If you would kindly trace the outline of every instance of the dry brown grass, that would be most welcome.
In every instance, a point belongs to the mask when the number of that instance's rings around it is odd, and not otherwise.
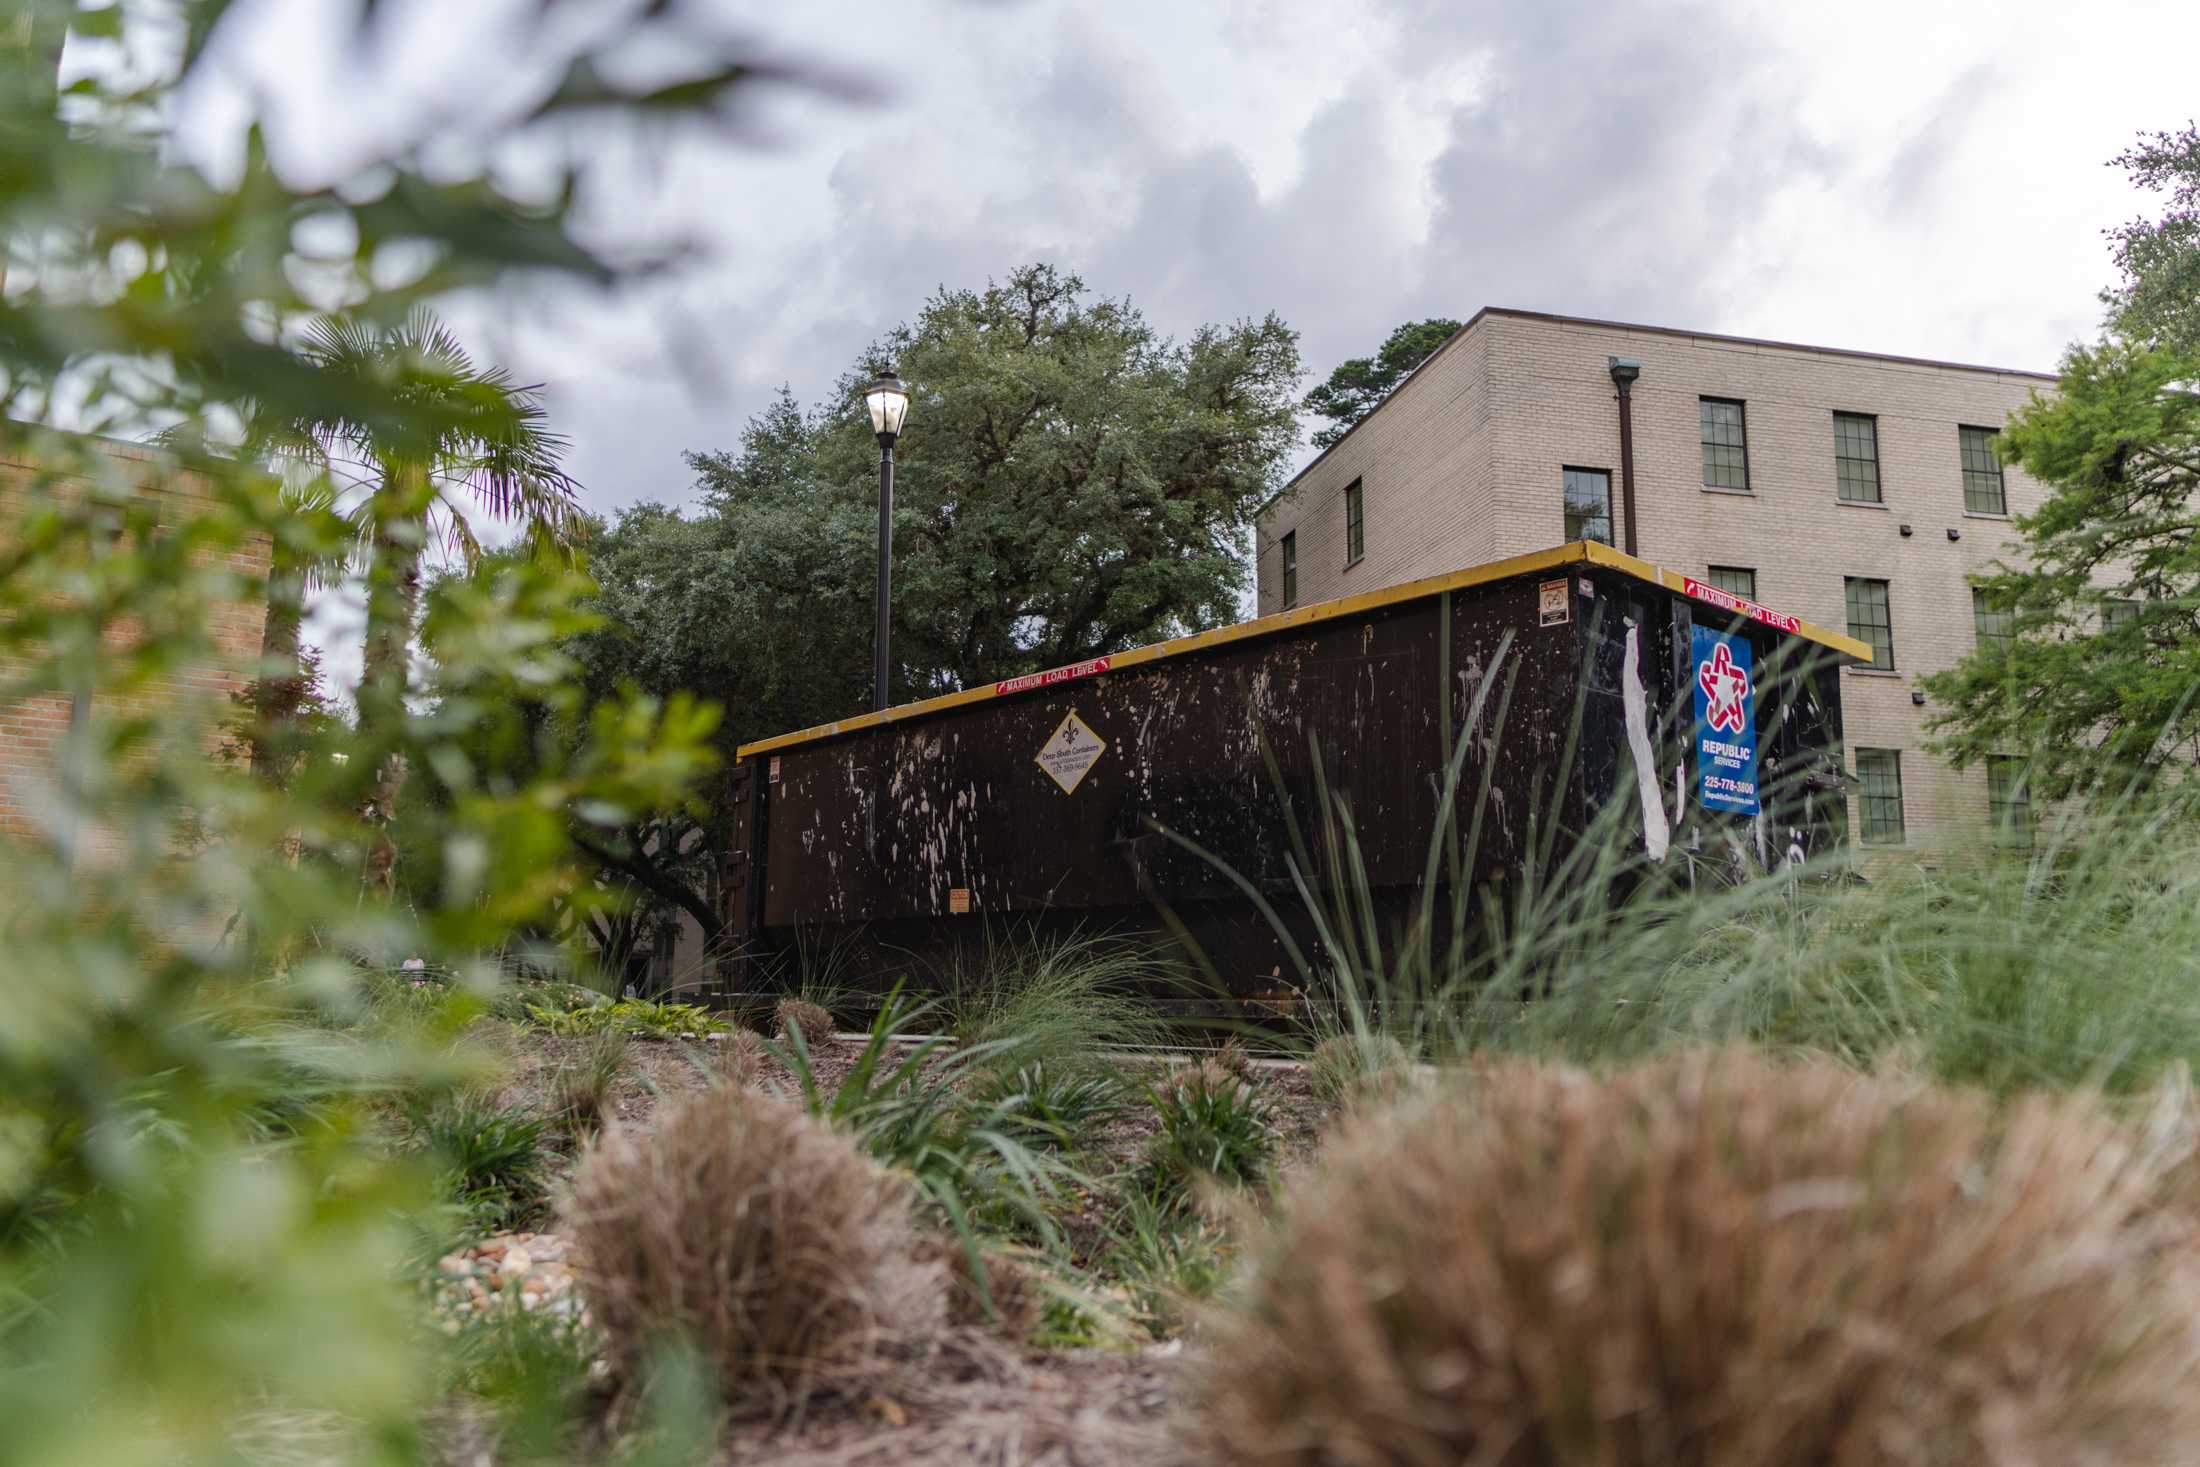
[[[1221,1094],[1257,1090],[1254,1081],[1233,1071],[1216,1058],[1210,1057],[1173,1067],[1161,1080],[1157,1088],[1163,1096],[1170,1097],[1203,1091]]]
[[[1232,1036],[1217,1048],[1212,1057],[1215,1064],[1228,1073],[1251,1084],[1255,1077],[1251,1054],[1238,1037]]]
[[[779,1034],[784,1038],[790,1026],[799,1026],[806,1044],[813,1048],[832,1042],[835,1032],[832,1016],[826,1009],[812,1002],[791,997],[780,1000],[775,1009],[775,1018]]]
[[[859,1388],[930,1339],[942,1324],[945,1301],[941,1266],[919,1258],[907,1184],[876,1167],[848,1139],[792,1107],[753,1092],[717,1087],[665,1105],[647,1132],[612,1126],[584,1158],[568,1208],[568,1228],[577,1246],[579,1285],[603,1334],[613,1375],[632,1385],[653,1341],[672,1331],[687,1335],[706,1353],[735,1406],[783,1409],[821,1390]]]
[[[1204,1369],[1202,1435],[1223,1463],[1460,1463],[1678,1467],[2168,1463],[2200,1460],[2200,1376],[2193,1272],[2160,1191],[2192,1125],[2183,1109],[2145,1129],[2121,1125],[2088,1097],[2026,1098],[1999,1112],[1982,1097],[1816,1062],[1783,1066],[1743,1051],[1673,1057],[1604,1078],[1528,1061],[1495,1064],[1474,1085],[1354,1120],[1321,1163],[1291,1185],[1242,1309],[1220,1322]]]
[[[1401,1099],[1412,1087],[1417,1077],[1412,1056],[1400,1041],[1386,1034],[1378,1032],[1361,1035],[1340,1032],[1317,1044],[1307,1059],[1307,1075],[1316,1098],[1332,1107],[1348,1107],[1366,1103],[1385,1104]]]
[[[961,1240],[949,1234],[932,1233],[920,1243],[919,1257],[939,1263],[947,1278],[947,1320],[952,1326],[984,1328],[1013,1345],[1028,1342],[1040,1323],[1045,1297],[1039,1267],[995,1248],[981,1248],[984,1282],[982,1290],[970,1253]]]
[[[723,1083],[740,1090],[752,1087],[760,1077],[766,1057],[763,1038],[747,1028],[735,1028],[711,1043],[709,1052],[713,1071]]]

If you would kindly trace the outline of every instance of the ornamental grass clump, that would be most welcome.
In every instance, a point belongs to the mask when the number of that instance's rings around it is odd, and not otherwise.
[[[835,1032],[831,1014],[819,1004],[792,997],[780,1000],[775,1009],[775,1017],[781,1037],[785,1038],[791,1029],[799,1029],[805,1042],[813,1047],[831,1042]]]
[[[699,1351],[736,1409],[783,1410],[819,1393],[863,1388],[922,1347],[944,1321],[945,1283],[938,1260],[925,1256],[912,1220],[910,1186],[868,1160],[850,1139],[782,1101],[730,1087],[699,1091],[662,1108],[649,1132],[611,1126],[582,1162],[567,1219],[578,1250],[580,1288],[605,1338],[605,1359],[621,1385],[639,1389],[653,1345],[683,1338]]]
[[[1264,1181],[1273,1161],[1277,1141],[1269,1107],[1256,1087],[1209,1059],[1176,1068],[1149,1093],[1160,1127],[1149,1143],[1140,1179],[1147,1196],[1180,1205],[1192,1202],[1201,1184],[1246,1185]]]
[[[1318,1165],[1289,1185],[1240,1307],[1219,1321],[1203,1380],[1203,1432],[1221,1463],[1421,1463],[1705,1467],[2189,1462],[2200,1439],[2200,1354],[2188,1226],[2173,1219],[2163,1191],[2193,1124],[2181,1092],[2167,1092],[2151,1126],[2120,1123],[2091,1096],[2027,1096],[2000,1110],[1985,1096],[1814,1060],[1786,1067],[1747,1050],[1696,1051],[1599,1078],[1570,1067],[1515,1061],[1492,1066],[1473,1085],[1357,1116]]]

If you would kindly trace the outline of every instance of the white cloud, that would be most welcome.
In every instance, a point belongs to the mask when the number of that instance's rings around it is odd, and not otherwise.
[[[775,94],[757,109],[772,147],[680,144],[604,192],[604,226],[692,233],[712,257],[685,277],[600,299],[568,296],[474,303],[455,312],[464,331],[526,378],[545,380],[595,507],[686,497],[683,450],[725,447],[783,380],[808,399],[939,284],[975,284],[1036,256],[1079,270],[1095,290],[1133,296],[1165,331],[1272,309],[1301,329],[1311,373],[1373,347],[1400,319],[1507,304],[2016,366],[2049,367],[2069,339],[2092,331],[2111,269],[2100,231],[2142,207],[2106,161],[2140,129],[2178,126],[2190,116],[2189,58],[2200,43],[2200,7],[2151,1],[1797,5],[1761,0],[1337,0],[1320,8],[1245,0],[880,6],[822,3],[768,8],[744,20],[774,53],[814,55],[877,80],[886,98],[875,107]],[[264,0],[265,25],[229,61],[236,85],[278,98],[276,145],[299,167],[344,156],[346,133],[402,126],[407,96],[358,97],[338,0]],[[534,13],[514,0],[478,9],[455,47],[446,5],[427,8],[405,59],[445,101],[501,64],[483,14]],[[210,95],[201,121],[230,116]]]

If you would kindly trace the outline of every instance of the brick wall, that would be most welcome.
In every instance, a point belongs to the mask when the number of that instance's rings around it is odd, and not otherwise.
[[[1606,358],[1631,357],[1643,364],[1633,403],[1639,553],[1676,571],[1702,576],[1710,564],[1754,567],[1759,601],[1836,629],[1846,629],[1845,576],[1888,580],[1896,668],[1843,674],[1848,747],[1900,750],[1908,846],[1973,840],[1987,821],[1986,775],[1976,767],[1959,775],[1923,749],[1926,709],[1911,702],[1917,675],[1949,666],[1976,644],[1967,574],[2009,550],[2009,521],[1965,512],[1957,427],[1997,427],[2052,377],[1488,310],[1413,376],[1377,412],[1308,469],[1262,516],[1258,533],[1260,611],[1280,610],[1279,539],[1297,530],[1301,605],[1562,542],[1561,468],[1569,465],[1611,472],[1616,539],[1620,489],[1617,411]],[[1706,395],[1745,402],[1751,485],[1747,493],[1703,487],[1698,398]],[[1848,504],[1836,497],[1833,412],[1877,415],[1882,506]],[[1356,477],[1363,481],[1367,553],[1359,567],[1342,569],[1342,488]],[[2039,504],[2040,487],[2012,468],[2004,476],[2009,509],[2020,513]]]
[[[35,811],[55,777],[57,756],[72,719],[67,697],[49,696],[0,705],[0,837],[36,834]],[[243,601],[214,607],[207,630],[215,649],[212,658],[177,668],[146,693],[126,701],[101,699],[97,713],[157,712],[187,698],[219,711],[248,683],[260,648],[265,612],[264,601]],[[127,444],[96,442],[101,472],[161,500],[161,523],[178,523],[200,510],[211,492],[202,479],[178,471],[157,454]],[[42,497],[82,493],[87,476],[46,470],[24,459],[17,446],[0,438],[0,545],[18,518]],[[257,538],[228,557],[230,569],[257,582],[267,573],[269,548],[264,538]],[[18,675],[21,669],[0,653],[0,683]],[[118,644],[133,634],[130,627],[118,626],[109,630],[109,639]],[[96,849],[99,836],[92,832],[86,846]]]

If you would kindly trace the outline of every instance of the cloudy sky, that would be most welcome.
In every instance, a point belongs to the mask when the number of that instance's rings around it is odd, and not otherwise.
[[[480,302],[455,312],[475,344],[546,387],[596,508],[688,496],[682,451],[725,447],[782,381],[806,400],[939,284],[977,285],[1028,259],[1057,261],[1105,293],[1130,295],[1167,332],[1274,309],[1299,330],[1311,373],[1370,349],[1399,321],[1499,304],[2040,369],[2099,318],[2095,294],[2112,276],[2101,230],[2143,207],[2106,161],[2142,129],[2179,127],[2191,115],[2200,8],[2187,0],[1795,3],[1548,0],[1160,0],[703,3],[775,56],[820,62],[869,86],[870,100],[758,90],[737,137],[668,139],[607,170],[596,216],[604,229],[693,238],[704,253],[678,276],[614,296]],[[362,89],[340,0],[270,0],[224,62],[231,83],[274,100],[276,156],[301,172],[341,168],[346,151],[425,105],[449,106],[492,84],[523,3],[414,4],[410,46]]]

